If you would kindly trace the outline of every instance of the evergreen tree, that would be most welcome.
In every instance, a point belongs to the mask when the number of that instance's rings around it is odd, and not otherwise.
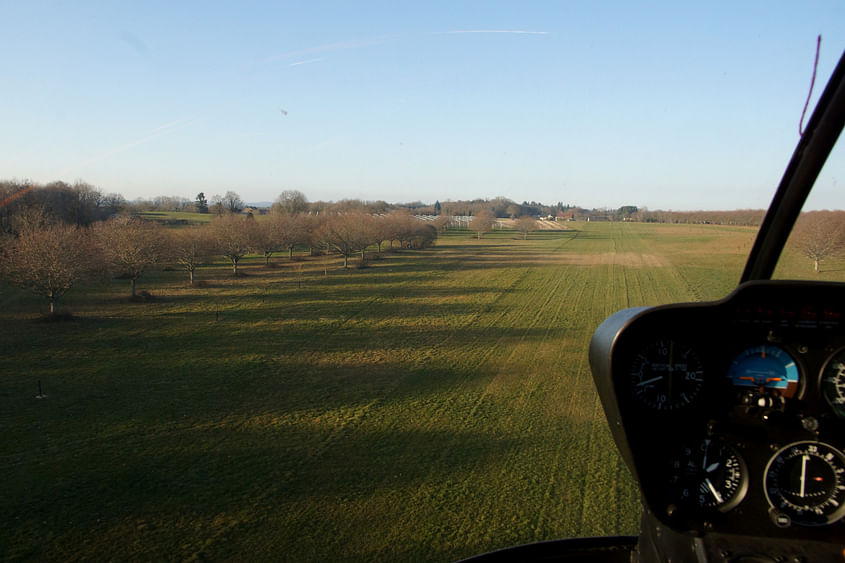
[[[204,194],[204,192],[200,192],[196,197],[195,206],[198,213],[207,213],[209,212],[207,199]]]

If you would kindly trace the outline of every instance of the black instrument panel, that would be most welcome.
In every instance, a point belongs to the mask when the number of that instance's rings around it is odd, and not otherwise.
[[[640,484],[645,505],[660,521],[677,531],[836,541],[845,536],[845,295],[845,285],[803,282],[762,281],[745,283],[723,301],[625,310],[609,318],[597,331],[591,344],[590,360],[612,432],[622,455]]]

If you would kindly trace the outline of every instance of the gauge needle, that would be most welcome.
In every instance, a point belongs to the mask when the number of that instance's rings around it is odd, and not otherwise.
[[[805,495],[806,470],[807,463],[809,456],[805,454],[802,457],[801,473],[800,480],[800,494],[799,496],[803,498]]]
[[[637,383],[636,386],[642,386],[650,384],[659,380],[663,379],[663,378],[662,374],[661,376],[657,376],[647,380]]]
[[[671,403],[673,397],[672,390],[673,377],[674,367],[674,341],[670,341],[669,358],[668,386],[667,391],[667,397]]]
[[[719,466],[719,462],[715,462],[709,466],[705,467],[705,472],[710,473],[716,470]]]
[[[720,494],[715,488],[709,479],[710,478],[705,478],[705,482],[708,488],[718,503],[722,503],[723,502],[723,498]]]

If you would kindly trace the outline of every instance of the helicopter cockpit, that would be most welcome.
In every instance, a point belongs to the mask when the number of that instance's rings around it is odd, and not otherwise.
[[[757,237],[738,287],[727,297],[717,302],[677,304],[621,310],[604,321],[593,335],[589,354],[593,376],[617,448],[640,488],[643,508],[639,537],[585,538],[524,546],[480,556],[479,560],[715,561],[736,562],[789,561],[845,561],[845,287],[840,283],[771,280],[776,262],[812,186],[845,124],[845,55],[840,60],[793,155]]]

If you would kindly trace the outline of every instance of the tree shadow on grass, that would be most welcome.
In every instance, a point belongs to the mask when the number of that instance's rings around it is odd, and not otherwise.
[[[61,310],[51,313],[49,312],[36,318],[36,322],[49,324],[54,323],[62,323],[76,321],[80,319],[68,310]]]
[[[110,558],[172,559],[179,545],[206,546],[208,555],[232,556],[226,544],[249,545],[257,540],[273,544],[281,538],[284,544],[303,531],[298,526],[311,526],[328,533],[338,524],[317,515],[305,520],[279,518],[279,514],[295,514],[296,507],[323,503],[330,510],[365,499],[384,489],[414,488],[430,478],[431,470],[446,476],[490,462],[517,443],[513,440],[493,438],[475,433],[449,433],[437,431],[354,431],[331,441],[331,436],[303,425],[294,429],[262,428],[235,428],[185,429],[164,433],[155,428],[122,435],[121,441],[92,439],[77,455],[61,450],[51,459],[23,467],[3,483],[4,501],[1,513],[6,523],[0,537],[6,556],[29,554],[45,559]],[[211,523],[225,514],[232,518],[223,539]],[[282,529],[266,525],[272,520],[281,520]]]

